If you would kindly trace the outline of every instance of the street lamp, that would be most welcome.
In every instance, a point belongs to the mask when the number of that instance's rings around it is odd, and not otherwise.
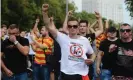
[[[68,0],[66,0],[66,15],[68,11]]]

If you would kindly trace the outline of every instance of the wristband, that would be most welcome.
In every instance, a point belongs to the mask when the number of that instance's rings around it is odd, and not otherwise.
[[[14,44],[17,45],[18,43],[18,41],[15,41]]]

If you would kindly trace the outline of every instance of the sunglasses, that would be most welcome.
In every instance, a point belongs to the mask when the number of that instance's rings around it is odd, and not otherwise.
[[[120,32],[126,32],[124,31],[129,32],[132,30],[130,29],[120,29]]]
[[[73,26],[74,29],[78,28],[78,25],[68,25],[68,28],[72,28]]]

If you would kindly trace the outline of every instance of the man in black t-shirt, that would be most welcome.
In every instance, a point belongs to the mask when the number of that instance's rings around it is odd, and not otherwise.
[[[115,63],[116,63],[113,69],[113,80],[133,80],[133,42],[132,35],[131,26],[129,24],[125,23],[126,24],[122,24],[121,28],[120,26],[120,31],[121,39],[117,45],[111,44],[113,45],[110,45],[109,51],[112,52],[117,51],[117,59]]]
[[[96,36],[97,38],[102,32],[103,34],[103,27],[102,20],[100,14],[96,12],[95,14],[98,21],[99,29],[100,30],[95,31],[97,32],[91,33],[90,34],[89,29],[88,25],[89,27],[88,22],[87,20],[80,20],[79,25],[79,35],[86,37],[90,42],[90,43],[92,47],[96,54],[97,52],[95,41]],[[95,77],[98,77],[95,72],[95,67],[93,69],[93,65],[90,65],[89,66],[89,74],[90,80],[92,80],[94,78],[95,80]],[[88,55],[87,55],[88,57],[90,56]],[[95,63],[94,65],[95,66]]]
[[[96,60],[97,66],[97,74],[101,75],[101,80],[112,80],[112,71],[111,73],[114,63],[115,62],[117,53],[116,52],[110,53],[109,52],[109,48],[111,44],[116,44],[117,46],[118,41],[119,41],[117,37],[116,38],[117,32],[117,31],[115,27],[109,27],[107,31],[107,39],[106,39],[100,43],[99,51],[100,49],[100,51],[97,56],[97,62]],[[100,65],[102,62],[102,68],[100,71]]]
[[[27,67],[27,57],[29,50],[29,43],[27,39],[19,36],[19,29],[17,25],[15,24],[11,24],[9,27],[8,31],[9,37],[9,39],[4,40],[1,46],[1,57],[3,57],[1,61],[1,66],[3,71],[3,75],[5,76],[3,76],[4,80],[26,80],[28,79],[26,71]]]

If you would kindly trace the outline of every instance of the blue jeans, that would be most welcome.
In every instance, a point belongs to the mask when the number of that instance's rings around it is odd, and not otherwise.
[[[112,76],[111,71],[106,69],[102,69],[101,72],[101,80],[112,80]]]
[[[34,62],[33,67],[33,80],[50,80],[50,75],[51,69],[49,65],[43,65],[35,64]]]
[[[3,80],[28,80],[28,76],[26,72],[24,73],[16,74],[11,77],[9,77],[5,75],[3,75]]]

